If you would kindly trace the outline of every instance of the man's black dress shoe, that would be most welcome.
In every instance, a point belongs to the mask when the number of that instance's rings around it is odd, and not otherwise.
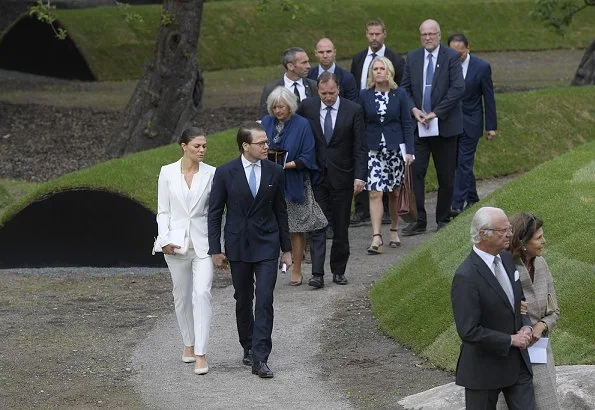
[[[402,235],[405,236],[411,236],[421,234],[425,232],[426,230],[426,226],[418,222],[413,222],[406,226],[402,231]]]
[[[449,222],[445,222],[439,221],[441,222],[437,222],[437,225],[436,232],[440,230],[445,227],[448,223]]]
[[[249,366],[253,365],[253,354],[251,349],[244,349],[244,353],[243,360],[242,359],[243,364]]]
[[[258,361],[252,365],[252,374],[256,374],[257,375],[261,378],[273,378],[273,373],[268,366],[266,362],[262,362]]]
[[[462,213],[462,209],[458,209],[452,208],[454,209],[451,209],[449,217],[454,219],[455,218],[461,213]]]
[[[333,282],[340,285],[345,285],[349,282],[348,281],[343,274],[333,274]]]
[[[358,226],[367,222],[370,220],[370,216],[362,214],[362,213],[357,212],[352,215],[352,216],[350,220],[350,225],[353,226]]]
[[[308,285],[316,288],[323,288],[324,286],[324,277],[321,275],[312,275],[308,283]]]

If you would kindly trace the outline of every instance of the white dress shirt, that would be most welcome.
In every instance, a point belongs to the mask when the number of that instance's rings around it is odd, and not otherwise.
[[[462,62],[462,66],[463,78],[465,79],[466,77],[469,65],[470,58],[470,54],[467,54],[466,59]]]
[[[427,67],[428,61],[428,56],[430,53],[426,50],[424,48],[424,54],[423,75],[423,83],[425,86],[426,82]],[[434,76],[436,76],[437,60],[438,55],[440,47],[440,45],[438,45],[438,47],[434,50],[431,53],[433,57],[432,60],[434,72]]]
[[[494,266],[494,262],[495,256],[488,253],[479,249],[474,245],[473,248],[474,252],[483,260],[494,275],[495,276]]]
[[[249,161],[245,158],[243,154],[242,153],[241,158],[242,164],[244,168],[246,179],[249,185],[249,178],[251,171],[251,166],[253,163]],[[261,161],[259,160],[254,163],[255,165],[254,169],[256,177],[256,192],[258,192],[260,184],[261,178]]]
[[[362,70],[360,89],[367,89],[367,80],[369,67],[373,59],[372,55],[374,52],[369,46],[368,53],[363,65]],[[384,56],[386,48],[384,44],[375,54],[378,56]]]
[[[301,78],[295,81],[292,80],[288,78],[286,74],[284,74],[284,81],[285,87],[291,91],[293,94],[294,90],[294,83],[297,83],[297,88],[300,95],[300,101],[303,101],[307,96],[306,97],[305,87],[303,83],[303,79]]]
[[[331,113],[332,125],[333,131],[335,127],[338,110],[340,103],[340,97],[337,97],[337,99],[335,103],[331,106],[332,108]],[[320,115],[320,122],[322,130],[324,131],[324,124],[327,112],[327,105],[323,102],[321,102]]]
[[[319,64],[318,71],[318,76],[316,77],[319,77],[326,71],[330,73],[335,73],[336,64],[334,62],[331,67],[327,70],[326,70],[320,65]]]

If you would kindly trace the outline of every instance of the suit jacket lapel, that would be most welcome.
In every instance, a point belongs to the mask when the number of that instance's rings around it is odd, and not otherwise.
[[[502,287],[491,270],[479,256],[473,250],[474,262],[480,274],[489,285],[496,293],[502,300],[507,307],[512,311],[512,307],[508,298]],[[508,276],[510,276],[507,270],[506,270]]]
[[[344,104],[341,103],[341,97],[339,97],[340,99],[339,106],[335,122],[335,126],[333,127],[333,131],[328,145],[330,145],[333,141],[334,140],[336,135],[336,131],[338,127],[344,120],[345,114],[346,116],[345,111]]]
[[[433,77],[432,84],[432,89],[433,91],[437,83],[437,81],[441,74],[444,70],[442,68],[444,64],[445,56],[446,52],[444,47],[446,46],[441,45],[439,50]]]
[[[192,185],[192,194],[189,211],[191,211],[197,204],[204,193],[209,179],[209,175],[207,171],[206,171],[204,167],[200,167],[198,173],[194,177]]]
[[[182,183],[186,183],[183,180],[181,168],[181,157],[175,164],[168,176],[169,181],[170,179],[171,185],[170,183],[171,188],[186,212],[189,212],[188,203],[185,197],[183,190]]]
[[[260,203],[269,184],[272,177],[272,173],[269,167],[273,164],[268,162],[268,160],[261,160],[261,173],[260,184],[257,193],[256,197],[253,198],[248,186],[249,195],[252,200],[251,204],[248,210],[248,214],[250,214],[256,206]]]

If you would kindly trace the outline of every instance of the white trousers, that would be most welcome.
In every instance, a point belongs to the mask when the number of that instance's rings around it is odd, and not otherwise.
[[[213,265],[211,257],[201,258],[197,257],[194,249],[189,249],[186,255],[164,255],[171,274],[173,286],[172,291],[176,314],[184,345],[194,347],[195,355],[205,355],[207,350],[212,315],[211,298],[211,290],[213,275]]]

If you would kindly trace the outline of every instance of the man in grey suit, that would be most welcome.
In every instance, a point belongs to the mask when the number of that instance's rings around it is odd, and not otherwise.
[[[317,96],[317,82],[306,77],[311,67],[308,56],[304,49],[297,47],[292,47],[285,50],[282,57],[282,63],[286,71],[284,75],[281,79],[273,81],[265,85],[260,98],[259,113],[260,119],[268,114],[266,103],[267,98],[273,89],[281,85],[287,88],[295,94],[298,104],[308,97]]]
[[[434,20],[426,20],[420,26],[421,48],[411,51],[408,56],[401,86],[406,90],[410,101],[410,110],[417,123],[414,145],[414,150],[416,159],[413,164],[413,186],[417,207],[418,219],[403,229],[404,237],[426,232],[427,218],[425,207],[425,178],[431,154],[434,162],[439,185],[436,209],[437,229],[441,229],[450,219],[450,211],[453,194],[457,149],[457,137],[463,133],[463,119],[461,101],[465,87],[459,55],[453,50],[440,44],[440,25]]]
[[[451,216],[455,217],[465,209],[479,201],[473,169],[474,165],[474,159],[478,143],[483,134],[485,113],[485,125],[487,141],[491,141],[497,135],[497,126],[496,105],[494,95],[490,64],[478,57],[469,53],[469,44],[465,35],[458,33],[449,36],[448,43],[450,47],[459,53],[462,65],[463,76],[465,80],[465,92],[462,100],[463,122],[464,133],[458,138],[458,152],[454,191],[452,205]]]
[[[503,391],[509,410],[535,410],[535,400],[532,375],[532,369],[527,350],[532,334],[531,321],[527,314],[520,314],[520,303],[524,298],[518,272],[511,255],[505,249],[509,247],[512,228],[504,212],[499,208],[485,207],[476,211],[471,226],[471,238],[474,244],[472,251],[458,268],[452,281],[451,300],[457,331],[462,343],[456,371],[456,384],[465,387],[465,401],[467,409],[495,409],[499,393]]]

